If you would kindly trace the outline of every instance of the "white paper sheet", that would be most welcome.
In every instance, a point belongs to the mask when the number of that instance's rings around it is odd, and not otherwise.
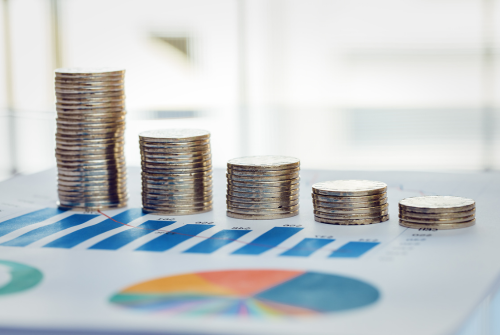
[[[0,184],[0,329],[11,328],[221,334],[450,334],[457,330],[474,307],[490,292],[500,273],[500,229],[499,174],[464,174],[371,172],[301,171],[300,216],[288,219],[257,221],[231,219],[225,215],[225,170],[214,171],[214,212],[190,216],[140,216],[140,187],[139,168],[130,168],[129,175],[130,204],[126,209],[103,211],[114,218],[126,211],[132,216],[128,226],[112,222],[103,216],[56,211],[56,174],[54,170],[29,176],[17,177]],[[314,182],[335,179],[367,179],[385,181],[388,185],[390,221],[366,226],[335,226],[315,222],[312,214],[311,186]],[[421,194],[457,195],[475,199],[477,204],[477,223],[474,227],[449,231],[419,231],[398,226],[397,205],[400,199]],[[195,292],[181,287],[185,281],[207,279],[211,288],[203,289],[198,282]],[[160,295],[151,281],[157,278],[166,278]],[[242,275],[269,280],[259,288],[258,280],[239,281]],[[138,300],[130,301],[135,293],[142,294]]]

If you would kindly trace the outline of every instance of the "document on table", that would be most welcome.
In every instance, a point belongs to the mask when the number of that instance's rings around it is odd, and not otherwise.
[[[497,194],[500,189],[500,174],[465,174],[376,172],[301,171],[300,216],[285,219],[252,221],[229,218],[225,212],[225,170],[216,170],[214,174],[214,211],[205,214],[180,216],[158,216],[143,213],[141,209],[140,172],[139,168],[130,168],[128,182],[130,200],[127,208],[86,213],[57,209],[56,170],[11,179],[0,184],[0,330],[9,328],[61,330],[116,331],[205,334],[450,334],[457,330],[474,308],[491,290],[500,273],[500,202]],[[362,226],[343,226],[323,224],[314,221],[310,187],[316,182],[337,179],[363,179],[383,181],[388,184],[390,221]],[[454,195],[475,199],[477,206],[476,225],[469,228],[443,231],[407,229],[398,225],[398,203],[402,198],[424,195]]]

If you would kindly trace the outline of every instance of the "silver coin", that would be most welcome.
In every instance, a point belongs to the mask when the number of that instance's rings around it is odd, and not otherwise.
[[[243,181],[227,180],[227,184],[230,185],[248,188],[252,187],[253,188],[257,188],[280,187],[278,188],[285,187],[290,187],[294,188],[298,187],[300,180],[300,178],[294,178],[296,179],[273,182],[251,182]]]
[[[423,196],[421,197],[416,197],[403,199],[399,203],[399,207],[407,211],[411,211],[425,213],[456,212],[470,210],[476,207],[474,200],[466,198],[451,196]]]
[[[76,140],[74,139],[79,138],[83,141],[88,140],[102,140],[119,139],[123,139],[124,131],[119,131],[121,132],[109,133],[105,133],[88,135],[74,136],[75,135],[60,134],[56,133],[56,140],[60,139],[65,140]]]
[[[196,194],[181,194],[181,193],[177,195],[167,194],[163,194],[163,199],[167,200],[181,200],[195,202],[205,201],[212,198],[212,191],[203,193],[199,192]],[[146,196],[153,194],[150,192],[143,194],[143,199],[148,197]],[[161,193],[157,195],[162,195]]]
[[[150,148],[178,148],[196,146],[205,146],[210,144],[210,140],[209,139],[196,141],[182,142],[175,142],[171,143],[167,142],[148,142],[145,140],[141,139],[140,138],[139,143],[141,147]]]
[[[339,220],[370,219],[375,218],[386,215],[388,214],[388,210],[383,210],[376,213],[365,213],[359,214],[353,213],[347,214],[331,213],[327,213],[315,210],[313,212],[315,216],[319,218],[323,218],[335,220]]]
[[[383,198],[377,201],[366,202],[354,203],[338,203],[332,202],[318,201],[313,198],[313,203],[315,207],[335,208],[344,210],[360,208],[368,208],[380,206],[386,204],[387,204],[387,198]]]
[[[205,177],[209,177],[212,175],[212,171],[199,172],[195,173],[188,173],[164,174],[160,174],[148,173],[143,171],[142,174],[143,177],[160,180],[174,180],[178,181],[185,180],[192,180],[199,179]]]
[[[114,92],[124,94],[124,87],[121,82],[120,85],[98,86],[89,86],[67,85],[55,84],[55,90],[56,96],[62,96],[66,94],[71,95],[84,94],[82,95],[97,93],[101,93],[101,94]]]
[[[317,183],[312,186],[313,193],[322,195],[343,196],[364,196],[378,194],[386,192],[387,186],[385,183],[376,181],[360,180],[337,180],[333,181],[329,181]]]
[[[105,103],[70,104],[66,103],[56,103],[56,109],[69,110],[74,110],[80,112],[78,113],[89,112],[102,113],[106,110],[117,109],[125,109],[125,103],[122,99],[122,101],[111,102]]]
[[[107,205],[103,205],[89,206],[83,205],[85,206],[64,205],[59,202],[57,203],[58,207],[65,209],[70,209],[73,211],[78,211],[85,212],[101,210],[122,208],[127,206],[127,202],[117,203],[119,204]]]
[[[55,70],[56,76],[60,75],[77,76],[98,76],[119,75],[124,75],[125,69],[121,68],[105,67],[92,68],[90,67],[86,68],[78,67],[71,68],[59,68]]]
[[[278,213],[268,214],[247,214],[235,213],[228,210],[226,213],[227,216],[233,218],[239,219],[254,220],[269,220],[287,218],[295,216],[299,215],[299,211],[286,213],[282,213],[276,214]]]
[[[158,130],[152,130],[141,132],[139,136],[141,140],[149,142],[180,142],[197,141],[204,140],[210,138],[210,134],[207,130],[193,129],[160,129]]]
[[[293,174],[276,176],[268,177],[255,177],[239,176],[227,174],[226,175],[229,184],[229,181],[236,181],[257,182],[275,182],[287,180],[294,180],[299,178],[299,173],[295,173]]]
[[[91,205],[95,206],[96,205],[112,205],[121,203],[128,200],[127,197],[69,197],[58,195],[59,201],[61,204],[68,205],[80,206]]]
[[[300,160],[294,157],[273,155],[269,155],[265,156],[250,156],[237,158],[229,160],[227,164],[228,168],[231,168],[237,170],[246,170],[250,171],[259,170],[265,170],[265,171],[297,168],[300,164]]]
[[[447,218],[433,218],[431,219],[417,218],[406,215],[401,215],[400,213],[399,218],[407,222],[423,224],[445,223],[459,223],[469,221],[475,219],[475,215],[474,214],[461,217]]]
[[[104,166],[93,166],[89,165],[83,166],[71,166],[63,165],[58,163],[57,165],[58,169],[61,169],[61,171],[82,172],[91,171],[115,171],[119,169],[124,169],[126,168],[125,164],[120,164]]]
[[[141,169],[143,173],[150,174],[159,174],[170,175],[189,174],[193,174],[202,173],[206,172],[211,174],[212,170],[212,165],[208,166],[199,168],[185,169],[153,169],[147,168],[142,165],[141,164]]]
[[[104,137],[123,136],[124,132],[124,128],[120,129],[98,130],[78,130],[80,131],[71,130],[57,129],[57,135],[79,136],[91,138],[92,137],[98,138],[100,137]]]
[[[212,184],[212,176],[207,176],[198,178],[184,179],[158,179],[145,176],[142,176],[142,182],[147,184],[168,185],[178,185],[180,186],[185,185],[186,187],[207,184]]]
[[[63,125],[83,126],[89,125],[93,127],[100,125],[105,125],[103,126],[108,127],[111,125],[121,124],[126,121],[124,116],[109,118],[87,118],[75,119],[63,117],[58,117],[56,123]]]
[[[83,142],[70,144],[66,142],[62,141],[56,141],[56,148],[63,150],[73,151],[76,150],[109,150],[114,148],[117,149],[123,149],[125,143],[121,140],[110,142],[105,143],[91,144]]]
[[[147,163],[168,164],[168,165],[173,164],[171,165],[180,164],[192,164],[206,162],[211,162],[212,155],[208,155],[206,156],[201,156],[200,158],[192,159],[156,159],[158,158],[153,159],[145,157],[141,158],[143,162]]]
[[[144,161],[143,161],[141,165],[146,168],[151,169],[162,169],[166,170],[177,169],[187,169],[200,168],[212,166],[212,164],[211,160],[206,160],[204,161],[192,163],[177,163],[179,164],[171,163],[152,163]]]
[[[120,161],[124,161],[124,157],[122,153],[110,153],[112,154],[94,155],[71,155],[57,154],[55,155],[58,162],[66,162],[70,161],[75,163],[76,162],[81,162],[82,164],[86,163],[91,164],[95,161],[95,162],[104,161],[113,161],[111,160]]]
[[[474,207],[474,209],[466,211],[457,212],[441,213],[427,213],[413,212],[407,211],[400,209],[399,212],[400,216],[404,216],[406,215],[414,218],[431,219],[454,218],[475,215],[476,210]]]
[[[58,180],[62,181],[71,182],[78,182],[82,183],[93,182],[108,182],[110,183],[117,180],[121,180],[126,178],[126,174],[124,173],[125,174],[112,175],[90,176],[70,176],[59,174],[58,175]]]
[[[164,195],[190,195],[194,196],[202,194],[211,194],[212,190],[212,186],[209,186],[192,189],[184,189],[162,188],[151,188],[143,185],[142,189],[143,193],[147,194]]]
[[[71,94],[69,93],[60,93],[56,92],[57,103],[62,104],[75,104],[104,102],[121,101],[125,101],[125,96],[123,91],[110,91],[108,92],[100,92],[78,93]]]
[[[299,204],[287,207],[277,208],[278,209],[256,208],[243,208],[231,206],[230,204],[227,204],[227,210],[233,212],[231,213],[248,214],[261,214],[259,215],[268,214],[274,214],[287,213],[294,212],[299,210]]]
[[[160,206],[156,205],[157,206],[147,205],[150,207],[162,207],[165,209],[169,209],[174,208],[180,206],[194,206],[202,203],[214,201],[212,197],[208,197],[206,198],[192,199],[188,200],[170,199],[163,199],[164,202],[165,200],[165,205]],[[149,199],[144,197],[142,198],[143,202],[148,200]]]
[[[350,203],[356,203],[369,202],[381,200],[387,197],[387,193],[382,193],[374,195],[366,196],[324,196],[313,193],[312,192],[312,196],[314,200],[324,201],[327,202]]]
[[[84,184],[75,184],[68,186],[64,184],[58,183],[57,190],[65,192],[107,192],[105,191],[113,192],[126,193],[127,189],[127,183],[103,184],[86,185]]]
[[[189,147],[171,148],[160,148],[142,147],[140,148],[143,153],[169,154],[179,154],[187,153],[210,152],[210,145],[205,145],[203,146],[193,146]]]
[[[244,187],[236,186],[229,184],[227,186],[227,190],[234,192],[256,193],[273,193],[288,192],[292,192],[299,189],[299,184],[296,184],[285,187]]]
[[[188,215],[192,215],[204,213],[212,211],[212,206],[202,209],[191,210],[185,211],[181,211],[177,210],[173,211],[166,211],[159,209],[152,209],[145,207],[143,207],[143,212],[150,214],[157,215],[170,215],[175,216]]]
[[[99,149],[88,148],[90,149],[85,148],[78,150],[67,150],[59,148],[56,148],[55,151],[57,155],[66,156],[77,156],[100,155],[110,155],[112,154],[119,155],[123,153],[123,147],[111,147],[107,148],[103,148]]]
[[[388,209],[388,204],[384,204],[380,206],[379,206],[359,208],[344,208],[326,207],[314,206],[314,210],[325,213],[348,214],[362,214],[379,213]]]
[[[112,177],[110,176],[116,177],[126,172],[126,167],[122,168],[119,168],[112,171],[69,171],[59,168],[58,169],[58,176],[61,177],[65,176],[78,177],[82,178],[85,177],[108,176]]]
[[[58,191],[58,196],[60,200],[71,201],[115,201],[126,200],[128,197],[127,193],[122,193],[108,194],[105,192],[70,192]]]
[[[209,152],[203,152],[193,153],[185,154],[187,153],[177,154],[170,154],[158,153],[160,154],[152,153],[148,153],[142,152],[141,154],[141,158],[144,159],[146,158],[151,159],[164,159],[168,160],[173,159],[199,159],[210,156],[211,158],[211,153]]]
[[[97,201],[88,202],[82,201],[84,202],[78,202],[59,200],[59,206],[80,207],[89,208],[89,207],[110,206],[116,206],[116,208],[126,206],[127,202],[127,201],[112,202],[106,201],[101,202]]]
[[[87,108],[83,109],[69,108],[65,108],[56,106],[57,115],[84,115],[91,116],[104,115],[108,115],[112,116],[117,115],[126,114],[126,109],[122,106],[103,108]]]
[[[74,79],[69,79],[65,78],[63,79],[59,78],[55,78],[55,85],[56,89],[65,89],[67,88],[76,90],[97,89],[107,89],[115,87],[124,87],[124,82],[123,78],[116,78],[112,80],[106,80],[100,81],[96,80]]]
[[[183,209],[198,208],[205,207],[214,205],[212,199],[206,199],[206,201],[199,201],[190,203],[178,204],[173,203],[168,199],[157,199],[143,198],[142,201],[143,206],[151,208],[156,208],[160,207],[164,210],[166,209],[170,210],[177,209]]]
[[[376,218],[364,219],[357,219],[353,220],[347,219],[345,220],[331,219],[319,217],[315,215],[314,217],[315,221],[323,223],[338,225],[365,225],[378,223],[388,221],[389,219],[389,215],[381,216]]]
[[[292,196],[298,196],[299,194],[299,190],[287,192],[265,193],[256,193],[236,192],[228,190],[226,195],[243,198],[254,198],[252,199],[261,198],[288,198]]]
[[[239,197],[230,195],[226,195],[226,200],[238,202],[253,203],[280,203],[284,205],[285,205],[290,202],[295,201],[299,199],[299,195],[298,194],[286,197],[285,196],[270,198],[259,198]]]
[[[228,168],[227,173],[231,175],[252,177],[256,178],[261,177],[271,177],[276,176],[287,175],[300,172],[300,168],[282,170],[266,171],[241,171]]]
[[[420,224],[416,223],[408,222],[404,220],[400,219],[399,222],[400,225],[407,228],[419,229],[422,228],[429,228],[441,230],[455,229],[471,227],[471,226],[475,225],[476,221],[475,219],[466,222],[456,223],[446,223],[424,224]]]
[[[125,179],[120,179],[100,181],[101,180],[95,181],[75,181],[59,180],[57,181],[58,189],[68,189],[68,190],[76,188],[77,189],[93,189],[108,188],[115,187],[121,189],[126,189],[127,183],[126,177]]]
[[[238,202],[226,200],[226,204],[229,206],[238,208],[259,209],[277,209],[285,207],[290,207],[299,204],[299,199],[295,199],[297,200],[287,202],[286,206],[283,205],[279,203],[270,202],[256,203],[252,203]]]

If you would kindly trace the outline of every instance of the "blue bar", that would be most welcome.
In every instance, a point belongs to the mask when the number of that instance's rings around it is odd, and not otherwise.
[[[252,231],[250,230],[222,230],[214,235],[210,238],[203,241],[195,245],[189,249],[183,252],[188,253],[198,253],[209,254],[216,251],[222,247],[233,242],[242,236]]]
[[[149,220],[136,227],[119,233],[97,243],[88,249],[112,250],[116,250],[137,239],[141,237],[149,234],[157,230],[170,225],[177,221],[155,221]]]
[[[380,243],[376,242],[349,242],[336,250],[328,257],[333,258],[355,258],[359,257]]]
[[[5,246],[14,246],[21,247],[26,246],[34,242],[51,235],[72,227],[82,224],[99,216],[100,215],[80,214],[75,214],[54,223],[41,227],[37,228],[9,241],[5,242],[0,245]]]
[[[123,212],[114,216],[113,219],[122,223],[117,223],[110,219],[107,219],[97,224],[73,232],[45,245],[44,247],[65,248],[71,248],[89,239],[106,232],[123,226],[123,224],[127,224],[144,215],[141,208],[127,209]]]
[[[214,226],[215,225],[207,225],[187,224],[168,233],[163,234],[138,248],[135,250],[144,251],[149,251],[160,252],[168,250],[185,241]]]
[[[275,227],[258,237],[254,240],[248,244],[236,250],[231,254],[250,255],[258,255],[263,253],[277,246],[304,228],[282,227]]]
[[[309,238],[305,238],[296,245],[290,249],[279,255],[282,256],[289,256],[306,257],[310,255],[324,246],[334,241],[334,239],[327,239]]]
[[[41,222],[46,220],[57,215],[64,213],[67,209],[53,208],[47,208],[39,210],[26,214],[22,215],[18,217],[10,219],[0,223],[0,237],[12,232],[23,227]]]

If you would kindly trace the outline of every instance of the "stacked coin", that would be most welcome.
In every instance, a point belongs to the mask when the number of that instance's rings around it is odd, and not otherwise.
[[[466,198],[451,196],[422,196],[420,197],[407,198],[400,201],[399,206],[399,211],[400,225],[409,228],[422,228],[451,229],[469,227],[475,225],[475,204],[474,200]]]
[[[363,180],[336,180],[317,183],[312,186],[312,193],[315,221],[324,223],[340,225],[364,225],[382,222],[389,220],[387,197],[387,185],[383,182]]]
[[[207,212],[212,210],[212,171],[210,141],[210,133],[204,130],[190,129],[168,129],[164,130],[153,130],[140,133],[139,140],[141,155],[142,179],[142,200],[144,212],[155,214],[182,215],[194,214]]]
[[[286,218],[298,215],[299,209],[299,181],[300,161],[296,158],[284,156],[252,156],[229,160],[227,167],[227,216],[234,218],[260,220]]]
[[[58,170],[58,190],[60,207],[76,209],[91,210],[106,208],[116,208],[126,206],[127,202],[126,179],[126,170],[124,154],[125,105],[124,88],[124,70],[120,69],[56,69],[55,74],[55,83],[57,118],[56,147],[56,155]]]

